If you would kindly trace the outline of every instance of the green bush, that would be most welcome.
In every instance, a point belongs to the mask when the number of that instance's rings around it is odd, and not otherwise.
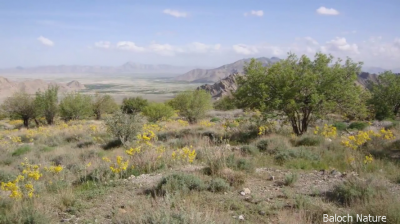
[[[259,153],[259,149],[255,146],[251,145],[245,145],[240,148],[242,154],[247,155],[255,155]]]
[[[59,109],[58,102],[58,93],[59,87],[57,86],[50,86],[46,91],[42,92],[40,91],[36,92],[35,105],[37,109],[38,115],[43,116],[45,117],[47,124],[52,125],[57,114]]]
[[[112,113],[118,110],[118,106],[114,99],[109,95],[104,95],[96,94],[93,99],[92,106],[93,107],[93,111],[97,120],[99,120],[101,119],[103,114],[110,113]]]
[[[155,188],[159,191],[164,191],[172,193],[175,192],[188,193],[188,192],[193,190],[200,191],[205,190],[205,185],[203,181],[198,177],[190,174],[178,173],[177,174],[173,174],[163,178],[159,183],[157,187]]]
[[[124,113],[131,114],[138,113],[142,111],[149,103],[148,100],[140,96],[136,97],[124,98],[122,104],[121,109]]]
[[[218,110],[224,111],[233,110],[237,108],[235,104],[234,98],[232,97],[226,96],[214,102],[214,107],[217,111]]]
[[[168,119],[172,117],[175,113],[173,108],[163,103],[152,103],[145,107],[144,107],[142,111],[143,115],[147,117],[150,122],[155,122],[159,121],[163,119]]]
[[[321,144],[323,140],[321,137],[313,136],[305,136],[307,137],[303,137],[296,141],[295,146],[317,146]]]
[[[351,179],[335,186],[332,193],[331,197],[336,200],[343,204],[351,205],[351,204],[363,202],[367,202],[374,198],[374,197],[378,196],[378,193],[382,193],[386,192],[386,188],[378,183],[373,183],[370,179],[369,182],[358,179]]]
[[[128,142],[130,142],[135,139],[137,133],[141,131],[145,120],[141,115],[137,114],[125,114],[121,112],[123,111],[118,111],[110,117],[106,119],[105,123],[107,127],[109,132],[114,135],[114,137],[118,138],[122,144],[127,145]]]
[[[168,106],[169,105],[176,110],[178,110],[179,115],[184,117],[191,123],[195,123],[206,115],[206,112],[212,109],[212,99],[210,94],[203,90],[197,90],[195,91],[188,91],[180,93],[173,99],[168,102]]]
[[[216,179],[212,179],[209,185],[208,190],[212,192],[224,192],[229,190],[230,186],[224,179],[218,178],[214,178]]]
[[[364,122],[355,122],[351,123],[348,127],[348,129],[350,129],[363,130],[369,126],[369,124]]]
[[[347,124],[343,122],[335,122],[333,125],[334,128],[335,126],[338,131],[342,131],[346,130],[347,126]]]
[[[285,176],[284,185],[287,186],[293,186],[296,182],[298,179],[298,175],[294,173],[290,173],[292,174],[288,174]]]
[[[250,160],[242,158],[237,159],[235,158],[235,154],[230,154],[226,159],[226,163],[227,167],[228,167],[235,170],[241,170],[250,173],[254,172],[255,168],[254,164]]]
[[[27,153],[31,151],[31,147],[27,145],[20,147],[15,150],[12,154],[12,156],[19,156]]]
[[[89,117],[93,115],[92,100],[91,96],[78,93],[69,93],[61,100],[60,105],[60,115],[63,119],[67,121],[71,120],[84,119]]]
[[[212,117],[214,118],[210,119],[210,122],[219,122],[221,119],[217,117]]]

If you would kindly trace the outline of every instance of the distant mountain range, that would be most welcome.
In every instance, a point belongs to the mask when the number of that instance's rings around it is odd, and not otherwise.
[[[251,58],[243,59],[230,64],[227,64],[217,68],[211,69],[195,69],[174,78],[176,81],[197,82],[201,83],[210,82],[216,82],[224,78],[225,78],[231,74],[239,73],[243,73],[243,67],[245,63],[250,62]],[[281,59],[274,57],[270,58],[263,57],[255,59],[261,62],[265,66],[275,63],[281,60]]]
[[[177,66],[162,64],[156,65],[135,63],[133,62],[128,62],[122,65],[114,67],[112,66],[94,66],[72,65],[44,66],[34,67],[19,67],[7,69],[0,69],[0,74],[12,74],[37,73],[44,74],[75,73],[83,73],[81,74],[90,73],[181,73],[186,72],[194,68],[192,67],[185,67]]]
[[[195,69],[188,72],[182,75],[175,77],[176,82],[177,81],[196,82],[201,83],[208,83],[206,82],[212,83],[217,82],[229,76],[229,75],[238,73],[241,74],[243,73],[243,67],[245,63],[251,61],[251,57],[246,59],[243,59],[230,64],[227,64],[217,68],[211,69]],[[281,59],[274,57],[270,58],[263,57],[259,58],[256,58],[256,60],[261,62],[264,66],[273,64],[280,61]],[[363,71],[368,73],[377,74],[384,72],[386,69],[378,67],[363,67]],[[400,69],[391,70],[396,73],[400,73]]]

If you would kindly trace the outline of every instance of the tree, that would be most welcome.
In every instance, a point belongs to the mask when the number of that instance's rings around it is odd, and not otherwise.
[[[57,114],[59,109],[58,104],[58,93],[59,87],[57,86],[50,86],[46,91],[42,92],[40,91],[36,92],[35,104],[36,106],[37,112],[39,116],[44,116],[48,124],[51,125],[54,123],[54,119]]]
[[[187,118],[190,123],[196,123],[198,119],[204,117],[207,111],[212,109],[212,99],[210,94],[203,90],[196,90],[194,91],[187,91],[180,93],[173,99],[168,102],[168,106],[169,105],[176,110],[178,110],[179,115],[183,116],[183,117]]]
[[[123,145],[128,146],[129,142],[132,142],[135,138],[137,134],[141,131],[143,126],[145,122],[145,119],[139,114],[128,114],[122,112],[122,111],[118,111],[110,117],[106,119],[105,123],[107,127],[109,132],[119,139]]]
[[[23,123],[24,127],[28,128],[29,126],[29,121],[30,119],[34,119],[36,116],[36,109],[34,99],[32,96],[24,92],[17,92],[12,96],[7,98],[2,105],[2,109],[8,116],[17,117],[23,120]]]
[[[60,114],[63,119],[67,121],[70,120],[82,119],[93,115],[93,110],[91,102],[92,101],[91,96],[78,93],[69,93],[65,95],[65,97],[61,100],[60,105]]]
[[[148,100],[145,99],[140,96],[136,97],[124,98],[122,104],[121,108],[124,113],[130,114],[137,113],[141,112],[143,108],[149,104]]]
[[[103,95],[96,93],[93,99],[92,105],[94,114],[95,114],[97,120],[100,120],[103,113],[111,113],[117,110],[118,110],[118,106],[114,99],[109,95]]]
[[[214,107],[216,110],[220,110],[224,111],[233,110],[237,108],[235,104],[235,99],[231,96],[225,96],[220,99],[214,102]]]
[[[378,82],[376,83],[369,82],[372,96],[369,102],[373,107],[375,112],[375,116],[378,120],[382,120],[386,118],[393,118],[399,114],[400,110],[400,75],[395,74],[390,71],[386,71],[378,76]]]
[[[168,119],[172,117],[175,113],[173,108],[170,106],[163,103],[152,103],[147,106],[143,108],[142,113],[147,117],[150,122],[155,122],[159,121],[163,119]]]
[[[286,59],[268,67],[263,67],[262,64],[253,59],[244,69],[246,75],[238,78],[239,89],[235,94],[239,107],[245,108],[258,109],[265,113],[280,115],[286,116],[290,123],[295,134],[300,135],[306,132],[309,125],[313,118],[322,117],[328,113],[349,114],[353,114],[358,111],[366,111],[365,105],[360,104],[361,100],[362,88],[356,85],[355,82],[360,71],[362,63],[354,63],[349,57],[343,64],[341,59],[334,61],[332,56],[319,53],[316,54],[312,62],[306,55],[299,58],[295,55],[290,53]]]

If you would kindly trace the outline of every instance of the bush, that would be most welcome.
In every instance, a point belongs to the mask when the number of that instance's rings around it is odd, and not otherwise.
[[[221,119],[217,117],[212,117],[214,118],[210,119],[210,122],[219,122]]]
[[[91,96],[78,93],[69,93],[61,100],[60,105],[60,115],[63,119],[67,121],[71,120],[84,119],[93,115],[92,103],[92,99]]]
[[[317,146],[321,144],[323,139],[321,137],[313,136],[306,136],[308,137],[303,137],[296,141],[295,146]]]
[[[203,118],[208,110],[212,109],[212,99],[210,94],[203,90],[198,90],[194,91],[188,91],[180,93],[173,99],[167,103],[174,109],[179,111],[179,115],[184,117],[191,123],[196,123],[199,119]]]
[[[216,179],[212,179],[209,185],[208,190],[212,192],[224,192],[229,190],[230,186],[224,179],[218,178],[214,178]]]
[[[36,117],[37,113],[37,109],[35,103],[34,98],[30,95],[24,92],[16,92],[13,96],[9,97],[5,100],[1,106],[2,111],[10,117],[17,119],[22,119],[23,121],[24,127],[28,128],[30,119],[34,119]]]
[[[27,153],[31,151],[31,147],[27,145],[20,147],[15,150],[12,154],[12,156],[19,156]]]
[[[240,148],[242,154],[247,155],[255,155],[259,153],[259,149],[255,146],[251,145],[245,145]]]
[[[159,191],[170,192],[170,193],[175,192],[187,193],[192,190],[201,191],[205,189],[205,185],[203,181],[199,178],[196,176],[190,174],[186,174],[180,173],[178,174],[173,174],[163,178],[159,183],[156,189]]]
[[[54,119],[57,114],[59,109],[58,102],[58,93],[59,87],[57,86],[50,86],[45,92],[41,92],[41,91],[36,92],[35,105],[37,109],[38,115],[44,116],[46,120],[47,124],[51,125],[54,123]]]
[[[226,96],[214,102],[214,107],[217,111],[218,110],[224,111],[233,110],[237,108],[235,104],[234,98],[229,96]]]
[[[382,193],[386,191],[384,187],[376,183],[372,183],[370,179],[367,183],[367,181],[356,179],[351,179],[340,184],[335,186],[332,193],[332,198],[343,204],[350,205],[354,203],[365,202],[369,201],[378,195],[378,193]]]
[[[150,122],[155,122],[159,121],[163,119],[168,119],[172,117],[175,113],[173,108],[163,103],[152,103],[147,106],[143,108],[142,113],[147,117]]]
[[[122,144],[127,145],[128,142],[131,142],[142,129],[143,125],[145,122],[145,120],[141,115],[137,114],[125,114],[121,112],[123,111],[119,111],[112,116],[106,119],[105,123],[107,127],[109,132],[114,135],[114,137],[118,138]]]
[[[235,170],[240,170],[245,171],[250,173],[254,172],[255,168],[253,163],[249,160],[242,158],[237,159],[235,158],[235,154],[232,154],[226,158],[226,163],[227,167],[228,167]]]
[[[142,111],[144,107],[145,107],[149,104],[148,100],[139,96],[137,97],[124,98],[122,104],[121,109],[124,113],[131,114],[138,113]]]
[[[337,130],[342,131],[346,130],[347,126],[347,124],[343,122],[337,122],[333,124],[333,127],[336,127]]]
[[[350,129],[363,130],[369,126],[368,123],[362,122],[355,122],[351,123],[348,127],[348,129]]]
[[[293,173],[289,174],[285,176],[284,185],[287,186],[292,186],[296,183],[298,179],[298,175]]]
[[[118,110],[118,105],[110,95],[104,95],[96,94],[93,99],[92,105],[94,114],[95,114],[97,120],[100,120],[103,114],[108,113],[112,113]]]

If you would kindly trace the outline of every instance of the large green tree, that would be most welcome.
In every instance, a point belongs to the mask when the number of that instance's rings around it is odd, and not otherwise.
[[[136,97],[134,97],[124,98],[122,103],[121,110],[125,113],[129,114],[133,114],[141,112],[143,108],[147,106],[149,104],[148,100],[140,96]]]
[[[74,120],[86,118],[93,115],[92,100],[91,96],[90,95],[86,95],[79,93],[69,93],[65,95],[65,97],[61,100],[60,105],[60,114],[63,119],[67,121],[70,120]]]
[[[43,92],[41,91],[36,92],[35,104],[36,106],[37,112],[39,116],[44,116],[48,124],[51,125],[54,123],[54,119],[57,114],[59,109],[58,104],[58,93],[59,87],[57,86],[50,86],[47,90]]]
[[[362,88],[355,84],[357,75],[360,71],[362,63],[355,63],[349,58],[344,62],[340,59],[334,60],[333,56],[321,53],[317,53],[313,60],[304,55],[299,58],[295,55],[290,53],[286,59],[274,64],[269,67],[265,67],[259,62],[253,59],[244,69],[246,75],[239,77],[238,80],[239,87],[235,95],[238,105],[243,108],[247,108],[258,109],[267,114],[271,114],[282,115],[288,119],[296,135],[301,135],[306,132],[309,125],[313,118],[321,117],[328,113],[337,113],[346,115],[351,117],[363,115],[366,111],[365,107],[362,103]]]
[[[206,112],[213,108],[211,95],[203,90],[197,90],[193,91],[188,91],[182,92],[175,96],[175,98],[169,101],[168,104],[169,105],[176,110],[178,110],[179,115],[185,117],[191,123],[195,123],[201,118],[205,116]]]
[[[400,113],[400,75],[395,74],[390,71],[386,71],[378,76],[378,82],[374,83],[370,82],[369,85],[372,95],[370,102],[373,106],[375,113],[376,118],[380,120],[387,118],[393,118]]]
[[[37,114],[37,110],[35,104],[34,98],[30,95],[24,92],[18,92],[7,98],[3,103],[1,107],[1,108],[5,113],[6,114],[11,117],[15,117],[19,118],[23,120],[23,125],[27,128],[28,128],[30,119],[34,119],[35,118]]]

